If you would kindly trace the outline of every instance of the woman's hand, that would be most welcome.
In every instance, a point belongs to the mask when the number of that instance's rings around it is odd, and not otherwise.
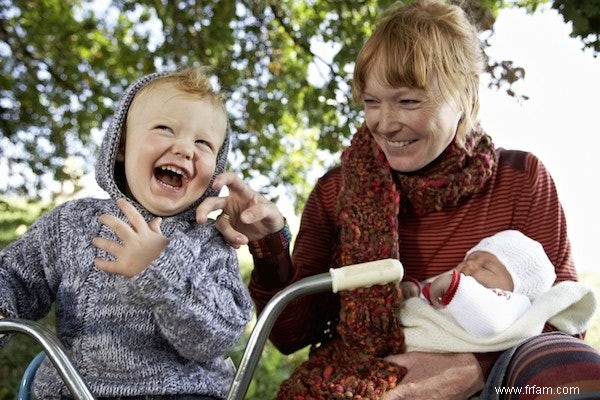
[[[233,173],[226,172],[217,176],[213,182],[213,189],[220,190],[226,185],[230,195],[222,197],[210,197],[204,200],[196,209],[196,219],[198,223],[205,223],[210,212],[221,209],[223,213],[217,218],[216,227],[232,247],[237,248],[249,242],[261,239],[282,229],[285,223],[284,217],[274,203],[252,189]]]
[[[397,386],[386,394],[385,400],[402,400],[406,399],[417,400],[435,400],[439,399],[450,400],[465,400],[480,391],[484,385],[483,375],[480,366],[473,354],[469,353],[435,353],[409,352],[409,353],[394,355],[386,357],[387,361],[403,366],[407,368],[407,374]]]

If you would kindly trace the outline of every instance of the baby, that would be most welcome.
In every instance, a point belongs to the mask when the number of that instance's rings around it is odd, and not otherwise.
[[[540,243],[515,230],[505,230],[483,239],[466,253],[465,259],[450,271],[421,283],[410,279],[403,282],[402,287],[405,298],[415,297],[420,294],[436,308],[448,313],[468,332],[475,336],[483,337],[496,335],[509,327],[528,310],[533,300],[551,288],[556,279],[555,269]]]

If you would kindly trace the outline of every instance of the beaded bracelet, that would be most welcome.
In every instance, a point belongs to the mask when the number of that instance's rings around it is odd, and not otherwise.
[[[292,236],[288,225],[286,222],[284,226],[280,231],[269,235],[262,239],[254,241],[248,243],[250,253],[256,258],[268,258],[278,254],[288,249],[292,239]]]
[[[460,275],[460,271],[456,269],[453,269],[452,274],[452,279],[450,285],[445,293],[441,299],[440,304],[444,306],[448,305],[452,300],[457,291],[461,276]]]

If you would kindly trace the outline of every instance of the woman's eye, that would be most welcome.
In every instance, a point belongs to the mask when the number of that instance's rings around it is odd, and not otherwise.
[[[403,99],[399,101],[404,104],[418,104],[420,102],[419,100],[411,99]]]

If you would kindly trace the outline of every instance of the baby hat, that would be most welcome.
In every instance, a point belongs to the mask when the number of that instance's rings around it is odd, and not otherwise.
[[[556,279],[555,268],[540,243],[530,238],[519,231],[513,230],[505,230],[483,239],[474,247],[467,252],[467,256],[476,251],[486,251],[496,256],[507,269],[512,278],[514,286],[514,292],[526,295],[532,300],[544,292],[551,288]]]

